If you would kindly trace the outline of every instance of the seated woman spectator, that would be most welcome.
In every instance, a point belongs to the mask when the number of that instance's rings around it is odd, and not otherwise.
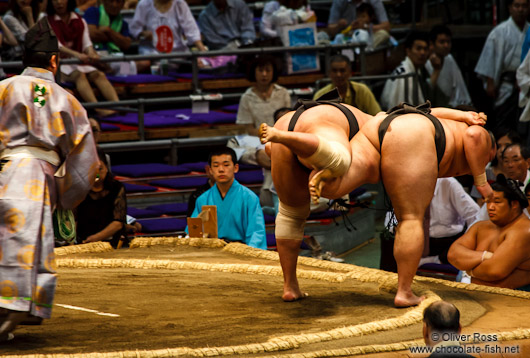
[[[236,123],[247,125],[247,130],[249,135],[257,136],[259,127],[262,123],[266,123],[270,126],[274,126],[274,112],[283,107],[291,107],[291,99],[287,89],[275,83],[278,79],[279,71],[274,58],[270,56],[258,56],[250,65],[247,72],[247,78],[253,85],[247,89],[240,100]]]
[[[76,58],[84,63],[80,65],[61,65],[61,72],[64,81],[74,82],[77,90],[84,101],[89,102],[98,102],[90,83],[93,83],[99,90],[104,98],[109,101],[120,101],[114,88],[110,83],[103,72],[91,65],[98,65],[99,56],[94,49],[90,38],[87,23],[74,11],[76,4],[75,0],[55,0],[48,2],[47,10],[48,20],[58,39],[61,56],[65,58]],[[95,109],[100,116],[107,116],[115,113],[115,111],[103,109]]]
[[[84,14],[84,18],[88,25],[90,37],[94,44],[95,49],[99,55],[122,54],[130,48],[132,41],[130,36],[128,23],[125,21],[120,13],[124,6],[125,0],[103,0],[100,6],[88,8]],[[133,75],[138,73],[147,71],[150,67],[150,61],[130,61],[128,62],[109,62],[110,72],[115,75]]]
[[[5,24],[9,29],[16,40],[16,44],[11,46],[10,48],[3,52],[4,59],[13,61],[22,59],[23,49],[26,32],[28,31],[43,14],[40,11],[40,0],[9,0],[9,9],[4,16],[3,20]]]
[[[140,40],[139,49],[139,54],[145,54],[177,52],[184,52],[188,51],[188,45],[194,45],[199,51],[207,51],[201,39],[201,35],[196,22],[187,4],[184,0],[142,0],[137,5],[133,19],[130,25],[130,32],[132,37]]]
[[[101,241],[109,241],[113,247],[116,247],[125,230],[126,222],[126,196],[124,186],[112,176],[108,169],[105,154],[101,149],[98,149],[99,162],[99,166],[95,182],[91,190],[85,199],[76,209],[75,213],[77,225],[77,243],[85,243]]]

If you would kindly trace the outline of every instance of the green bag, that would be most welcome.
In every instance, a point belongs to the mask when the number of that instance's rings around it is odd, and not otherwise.
[[[74,215],[72,210],[56,209],[53,214],[53,222],[55,241],[57,246],[61,246],[74,244],[76,236],[76,227]]]

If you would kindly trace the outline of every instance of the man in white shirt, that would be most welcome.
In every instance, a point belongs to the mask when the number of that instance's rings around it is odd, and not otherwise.
[[[432,201],[431,200],[429,211],[430,216],[429,229],[429,256],[421,259],[419,265],[430,262],[448,264],[447,253],[452,243],[465,233],[466,228],[469,228],[477,219],[480,209],[478,205],[465,191],[460,183],[454,178],[439,178],[437,181]]]
[[[459,67],[452,55],[450,54],[452,46],[452,34],[449,28],[444,25],[437,25],[432,28],[429,35],[430,39],[430,48],[432,53],[425,66],[430,75],[432,75],[436,66],[441,66],[440,74],[437,80],[437,84],[440,89],[448,99],[448,105],[454,108],[460,105],[471,105],[472,102],[461,72]]]
[[[414,77],[391,79],[387,80],[383,89],[381,97],[380,104],[383,110],[387,110],[403,102],[415,105],[423,104],[428,98],[434,107],[445,106],[447,99],[443,93],[436,84],[441,70],[441,64],[435,67],[434,71],[429,75],[425,67],[427,61],[430,53],[429,48],[429,37],[427,33],[414,31],[407,38],[405,42],[406,57],[402,62],[392,73],[392,75],[402,75],[410,73],[417,73],[418,83],[417,94],[414,90]]]
[[[526,19],[528,15],[528,0],[510,0],[509,5],[510,18],[496,26],[489,34],[475,69],[476,74],[483,80],[487,96],[494,100],[494,123],[487,123],[493,127],[489,128],[494,131],[501,127],[507,127],[511,129],[516,129],[517,125],[518,96],[519,92],[516,83],[516,71],[520,64],[522,46],[529,25]]]

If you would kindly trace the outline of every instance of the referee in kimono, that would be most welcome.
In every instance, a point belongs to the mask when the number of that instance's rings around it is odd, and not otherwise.
[[[0,342],[13,339],[13,330],[20,324],[38,324],[44,319],[50,318],[56,285],[52,213],[55,208],[71,209],[84,199],[95,179],[98,166],[98,159],[93,136],[86,112],[77,99],[55,83],[55,75],[58,69],[59,49],[56,36],[45,18],[35,24],[26,34],[24,60],[25,69],[21,74],[0,82],[0,295]]]

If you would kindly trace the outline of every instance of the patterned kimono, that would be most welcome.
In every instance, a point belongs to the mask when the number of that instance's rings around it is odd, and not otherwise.
[[[22,74],[0,82],[0,293],[0,307],[17,311],[26,311],[35,316],[50,318],[56,283],[52,213],[56,206],[67,209],[72,208],[82,201],[92,185],[99,162],[89,122],[85,111],[77,100],[55,83],[53,74],[47,70],[29,67]]]

